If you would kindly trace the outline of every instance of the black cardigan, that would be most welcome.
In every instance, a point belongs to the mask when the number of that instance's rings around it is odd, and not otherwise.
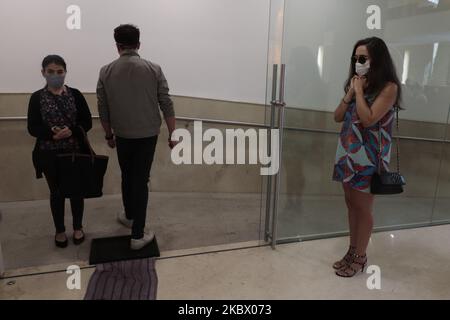
[[[36,170],[36,178],[42,178],[42,161],[47,158],[48,160],[48,155],[44,156],[38,149],[39,140],[52,140],[54,133],[48,125],[44,124],[41,113],[40,96],[44,88],[33,93],[30,98],[28,110],[27,125],[29,134],[37,138],[33,153],[33,163]],[[83,134],[79,127],[80,125],[87,133],[92,127],[92,116],[85,98],[79,90],[67,86],[67,89],[70,90],[74,97],[77,113],[76,126],[68,128],[72,131],[73,136],[81,141],[83,138]]]

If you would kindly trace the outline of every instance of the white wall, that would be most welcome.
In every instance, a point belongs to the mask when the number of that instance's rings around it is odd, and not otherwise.
[[[286,11],[273,10],[271,23],[275,26],[269,35],[270,0],[132,0],[128,1],[104,0],[0,0],[0,92],[32,92],[44,85],[40,73],[40,62],[47,53],[58,53],[65,57],[69,67],[68,84],[87,92],[94,92],[100,67],[117,57],[112,34],[114,28],[121,23],[136,23],[142,30],[142,56],[161,64],[169,81],[172,94],[177,95],[256,103],[264,103],[266,94],[267,61],[280,63],[280,44],[284,17],[283,61],[287,66],[286,100],[289,106],[313,110],[332,111],[343,96],[343,84],[347,74],[352,46],[358,39],[369,36],[378,36],[387,40],[401,79],[403,71],[403,58],[406,51],[410,51],[409,79],[426,87],[412,86],[405,88],[405,111],[402,118],[421,121],[442,122],[446,121],[450,99],[450,62],[448,55],[450,48],[450,13],[448,3],[425,14],[420,10],[426,1],[358,0],[329,0],[312,1],[284,0]],[[66,27],[67,7],[72,4],[80,5],[82,18],[81,30],[69,31]],[[368,30],[366,8],[374,3],[382,8],[382,30]],[[427,83],[421,83],[433,57],[433,46],[437,41],[440,45],[435,59],[434,72]],[[319,73],[317,57],[320,46],[323,54],[322,74]],[[273,7],[284,4],[282,0],[272,1]],[[268,57],[269,37],[273,48]]]
[[[40,64],[45,54],[56,53],[62,55],[68,63],[68,84],[87,92],[95,91],[99,68],[117,57],[113,37],[113,28],[122,23],[132,23],[141,27],[141,55],[161,65],[169,82],[172,94],[225,100],[264,103],[265,96],[269,18],[269,0],[129,0],[125,1],[105,0],[0,0],[0,92],[32,92],[43,86],[43,80],[40,75]],[[78,5],[81,9],[81,30],[69,31],[66,26],[68,15],[65,10],[71,5]]]

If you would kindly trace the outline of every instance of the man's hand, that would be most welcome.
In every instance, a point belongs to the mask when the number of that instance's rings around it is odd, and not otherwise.
[[[167,122],[171,124],[171,129],[170,127],[169,132],[168,145],[171,150],[178,144],[178,141],[173,140],[172,137],[173,133],[175,129],[174,128],[174,123],[175,121],[173,117],[172,120]]]
[[[173,149],[177,143],[177,141],[172,140],[172,135],[175,130],[176,125],[176,121],[175,116],[171,116],[173,117],[169,117],[165,118],[168,130],[168,145],[170,149]]]
[[[170,149],[173,149],[178,143],[178,141],[176,141],[169,139],[168,142],[169,142],[168,144]]]

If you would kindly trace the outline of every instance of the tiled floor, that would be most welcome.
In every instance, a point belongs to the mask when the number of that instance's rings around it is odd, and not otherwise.
[[[156,266],[159,280],[158,299],[450,299],[450,225],[373,234],[368,252],[370,265],[378,265],[381,271],[381,290],[369,290],[366,285],[370,274],[362,274],[350,279],[340,278],[334,275],[331,264],[345,252],[347,244],[347,238],[337,238],[282,245],[273,250],[269,247],[262,247],[172,258],[164,258],[157,261]],[[0,281],[0,299],[83,299],[88,280],[94,269],[82,269],[82,289],[71,291],[66,288],[67,274],[63,272],[6,279]],[[46,271],[40,267],[38,271]],[[14,284],[8,285],[11,280]]]

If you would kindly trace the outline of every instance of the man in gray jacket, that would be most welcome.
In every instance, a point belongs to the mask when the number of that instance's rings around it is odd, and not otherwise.
[[[140,32],[138,28],[132,25],[121,25],[114,30],[114,36],[120,58],[101,68],[97,87],[98,109],[102,125],[106,134],[105,138],[111,148],[117,147],[117,153],[122,175],[122,196],[124,211],[119,213],[118,220],[126,226],[132,228],[131,249],[138,250],[150,243],[154,237],[154,232],[144,233],[148,200],[148,183],[161,123],[160,108],[164,116],[169,132],[169,145],[172,149],[174,144],[171,140],[172,133],[175,129],[175,117],[173,103],[170,97],[168,85],[160,66],[141,58],[138,53],[140,46]]]

